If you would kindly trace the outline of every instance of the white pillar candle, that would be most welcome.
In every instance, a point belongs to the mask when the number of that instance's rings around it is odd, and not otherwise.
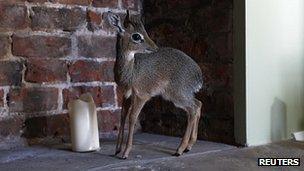
[[[72,150],[75,151],[79,152],[94,151],[99,149],[100,147],[99,140],[98,127],[96,107],[94,103],[92,96],[88,93],[85,94],[81,95],[79,99],[69,102],[68,107],[70,119],[71,138],[72,144]]]

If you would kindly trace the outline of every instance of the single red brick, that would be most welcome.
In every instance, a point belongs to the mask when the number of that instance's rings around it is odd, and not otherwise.
[[[115,102],[114,95],[114,91],[113,86],[109,86],[93,87],[83,86],[79,86],[77,87],[72,87],[68,89],[64,89],[63,92],[64,104],[64,108],[67,109],[67,105],[69,101],[74,100],[80,97],[81,93],[82,94],[90,92],[93,97],[95,103],[97,107],[107,107],[114,106]]]
[[[97,12],[91,11],[89,10],[87,13],[88,16],[91,23],[92,22],[96,24],[96,25],[100,25],[102,20],[101,21],[102,17],[100,13],[95,13]]]
[[[4,90],[0,89],[0,107],[3,107],[4,105]]]
[[[10,53],[11,46],[9,45],[11,45],[11,41],[10,36],[6,35],[0,35],[0,59],[3,59],[7,57]]]
[[[92,31],[96,30],[101,29],[102,15],[99,13],[94,12],[94,11],[89,10],[87,11],[88,25],[88,29]]]
[[[15,61],[0,61],[0,86],[9,86],[13,85],[15,86],[19,86],[21,85],[22,77],[23,64],[21,62]]]
[[[74,8],[70,9],[66,8],[54,8],[38,7],[34,7],[33,6],[31,15],[32,23],[32,29],[35,30],[51,30],[58,29],[66,31],[74,31],[81,27],[86,25],[86,12],[80,8]]]
[[[93,0],[92,5],[95,7],[103,7],[116,8],[118,5],[118,1],[116,0]]]
[[[22,5],[10,4],[6,4],[0,3],[0,30],[10,30],[25,29],[27,26],[28,28],[29,20],[27,16],[27,9],[26,7]]]
[[[12,39],[13,39],[13,44],[12,51],[13,55],[18,56],[27,57],[31,57],[52,58],[57,58],[64,57],[70,54],[71,50],[71,41],[70,39],[65,37],[49,36],[31,35],[33,36],[22,36],[14,35]]]
[[[110,111],[107,110],[103,111],[99,111],[97,115],[98,117],[98,122],[99,132],[108,132],[117,131],[119,129],[120,121],[120,110]]]
[[[15,135],[19,136],[21,131],[22,131],[24,121],[22,117],[16,116],[17,117],[12,117],[7,119],[1,120],[0,121],[0,136],[4,136]]]
[[[116,56],[116,38],[114,37],[104,37],[98,36],[92,35],[94,36],[79,36],[78,39],[78,43],[79,55],[89,58],[98,58],[102,57],[111,58],[115,58]]]
[[[50,2],[57,3],[65,4],[76,5],[90,5],[92,1],[93,0],[49,0]]]
[[[66,62],[56,59],[49,59],[43,60],[35,58],[30,58],[28,61],[27,65],[27,69],[25,75],[25,80],[28,82],[38,83],[49,82],[60,82],[67,81],[67,73],[68,71]]]
[[[139,4],[138,0],[122,0],[122,4],[123,8],[131,10],[138,10],[138,2]]]
[[[72,82],[81,82],[100,81],[105,81],[112,82],[114,79],[114,73],[113,69],[114,65],[114,62],[103,62],[101,63],[93,61],[77,61],[73,63],[72,63],[70,67],[69,68],[69,72],[71,79]]]
[[[56,110],[58,105],[58,89],[54,88],[29,88],[23,87],[19,88],[12,88],[8,95],[9,99],[9,106],[10,112],[28,112],[26,113],[32,112],[47,111],[52,110]]]

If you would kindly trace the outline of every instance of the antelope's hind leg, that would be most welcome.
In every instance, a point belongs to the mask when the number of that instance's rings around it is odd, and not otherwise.
[[[192,128],[190,139],[187,147],[184,151],[185,152],[187,152],[191,150],[193,145],[194,145],[197,139],[198,129],[200,118],[201,116],[202,102],[196,99],[195,98],[196,110],[195,119],[194,124]]]
[[[195,120],[196,118],[195,113],[196,111],[194,105],[187,105],[187,107],[183,107],[183,108],[187,113],[187,125],[186,130],[179,146],[175,154],[172,155],[175,156],[180,156],[185,150],[187,148],[190,137],[190,135],[194,126]],[[195,103],[190,103],[193,104]]]

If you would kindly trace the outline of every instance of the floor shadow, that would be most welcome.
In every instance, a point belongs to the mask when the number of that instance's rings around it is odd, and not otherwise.
[[[152,151],[161,153],[166,154],[170,154],[168,155],[174,154],[174,153],[176,150],[177,149],[171,148],[160,146],[146,146],[145,149],[150,149]]]
[[[60,144],[50,145],[47,147],[59,150],[70,151],[68,152],[73,152],[72,149],[72,147],[70,143],[66,144]]]

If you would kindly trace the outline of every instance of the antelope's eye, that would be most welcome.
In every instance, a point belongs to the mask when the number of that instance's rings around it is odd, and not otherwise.
[[[133,33],[131,37],[134,42],[138,43],[142,42],[143,38],[143,36],[141,34],[137,33]]]

